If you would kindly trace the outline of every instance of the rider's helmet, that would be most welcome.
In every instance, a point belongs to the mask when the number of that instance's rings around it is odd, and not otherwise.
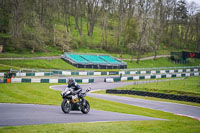
[[[75,85],[75,80],[72,78],[68,78],[68,85],[70,86]]]

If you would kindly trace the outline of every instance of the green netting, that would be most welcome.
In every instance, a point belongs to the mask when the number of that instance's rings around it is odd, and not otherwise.
[[[110,57],[111,56],[99,56],[99,57],[108,62],[112,64],[120,64],[120,62],[115,59]]]
[[[90,63],[88,61],[83,58],[79,55],[72,54],[68,54],[67,56],[75,61],[79,63]]]
[[[100,64],[106,64],[107,62],[103,60],[96,55],[81,55],[81,57],[82,57],[89,61],[90,62]]]
[[[109,65],[113,64],[114,65],[124,65],[123,63],[108,55],[92,55],[78,54],[68,53],[64,53],[65,57],[67,57],[74,61],[74,62],[82,64],[96,64]]]

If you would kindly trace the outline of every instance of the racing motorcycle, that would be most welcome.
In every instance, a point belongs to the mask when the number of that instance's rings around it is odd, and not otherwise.
[[[92,89],[90,88],[89,87],[86,91],[86,92],[80,94],[80,96],[76,95],[73,95],[73,89],[69,88],[66,88],[61,94],[61,95],[63,99],[62,103],[61,104],[62,111],[65,113],[69,113],[71,111],[80,111],[84,114],[87,114],[90,110],[90,105],[88,101],[83,98],[87,95],[86,94]]]

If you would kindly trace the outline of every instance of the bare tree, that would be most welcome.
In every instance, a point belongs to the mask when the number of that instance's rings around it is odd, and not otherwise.
[[[151,40],[153,40],[154,56],[154,60],[155,60],[157,56],[157,52],[159,45],[159,44],[161,40],[163,26],[163,22],[161,21],[163,16],[162,12],[163,8],[162,1],[160,0],[156,0],[154,3],[153,9],[154,7],[153,17],[154,15],[152,26],[150,29],[150,30],[152,33],[153,39]]]
[[[188,7],[187,10],[188,8],[188,15],[187,20],[185,26],[184,41],[185,39],[184,43],[185,41],[185,47],[186,45],[188,49],[190,45],[189,44],[193,42],[188,41],[192,39],[189,39],[189,35],[192,34],[193,30],[192,31],[192,27],[195,22],[195,17],[194,17],[196,12],[198,11],[198,7],[196,3],[192,2]],[[198,31],[198,26],[197,29]]]
[[[196,51],[200,52],[200,12],[198,12],[195,16],[195,21],[196,35],[196,44],[195,51]]]
[[[140,58],[143,51],[143,46],[148,46],[149,42],[149,37],[148,39],[149,35],[148,30],[150,26],[151,22],[150,19],[151,21],[152,8],[153,10],[152,6],[153,0],[138,0],[137,5],[137,13],[138,11],[137,18],[137,23],[139,27],[138,39],[136,43],[138,45],[137,50],[138,48],[137,53],[137,61],[135,62],[139,63],[140,62]]]
[[[86,5],[87,3],[87,14],[86,12],[87,20],[87,26],[88,34],[92,39],[93,37],[93,33],[95,25],[97,21],[98,16],[100,12],[100,5],[99,7],[100,1],[98,0],[87,0]]]
[[[21,27],[23,18],[23,1],[21,0],[13,0],[11,4],[12,4],[12,19],[11,32],[13,37],[17,37],[20,35],[21,29],[20,31]]]
[[[86,1],[84,0],[73,0],[71,1],[72,3],[72,8],[73,6],[72,11],[73,9],[72,13],[74,17],[75,23],[75,27],[78,31],[81,37],[82,33],[82,20],[84,16],[85,13],[84,9],[85,11],[85,7]],[[79,23],[80,20],[80,25]]]

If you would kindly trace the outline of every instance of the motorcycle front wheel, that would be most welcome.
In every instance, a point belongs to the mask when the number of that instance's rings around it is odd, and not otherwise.
[[[71,105],[69,100],[67,99],[63,99],[63,101],[61,105],[62,111],[65,113],[69,113],[71,110]]]
[[[87,114],[90,110],[90,105],[88,101],[86,100],[84,100],[83,103],[81,111],[83,114]]]

